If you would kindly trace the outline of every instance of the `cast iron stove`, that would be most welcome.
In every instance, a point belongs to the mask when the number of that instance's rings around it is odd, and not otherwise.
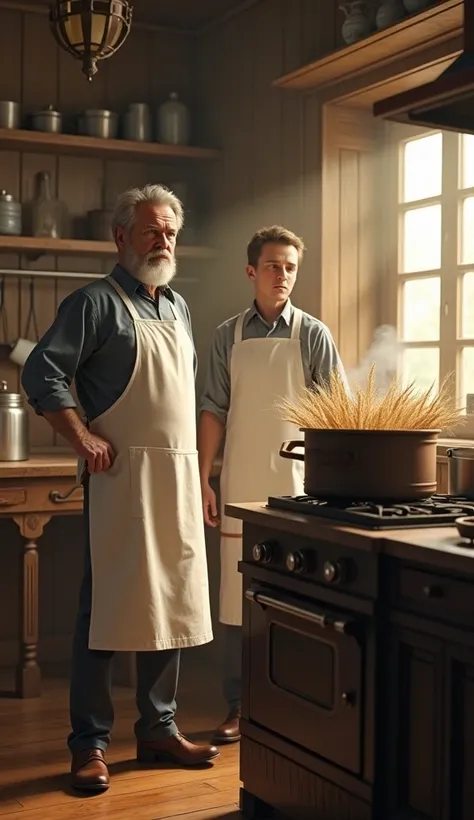
[[[474,516],[474,500],[437,494],[423,501],[405,503],[379,503],[368,501],[324,501],[306,495],[296,496],[269,496],[267,506],[271,508],[291,511],[305,515],[311,515],[374,530],[392,529],[397,528],[453,526],[457,517]]]

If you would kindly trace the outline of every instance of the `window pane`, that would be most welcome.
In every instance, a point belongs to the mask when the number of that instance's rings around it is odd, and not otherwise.
[[[404,145],[403,156],[403,179],[402,202],[410,202],[440,195],[442,188],[442,133],[438,133],[409,141]]]
[[[419,341],[439,341],[440,329],[440,311],[441,281],[439,276],[405,282],[402,290],[403,340],[408,342]]]
[[[460,403],[463,408],[466,408],[468,394],[474,394],[474,347],[467,347],[462,350],[461,359],[460,386]]]
[[[461,184],[460,182],[461,188],[465,188],[474,187],[474,135],[468,134],[460,134],[461,144]]]
[[[402,379],[406,384],[414,382],[417,388],[421,391],[427,390],[433,385],[436,391],[439,386],[439,348],[411,348],[404,351],[402,357]]]
[[[461,206],[462,211],[461,224],[461,264],[469,264],[474,261],[474,197],[466,197]]]
[[[412,273],[439,269],[441,265],[441,205],[435,205],[406,211],[403,218],[402,245],[402,273]]]
[[[474,338],[474,272],[470,272],[462,275],[461,288],[461,325],[460,332],[461,338]]]

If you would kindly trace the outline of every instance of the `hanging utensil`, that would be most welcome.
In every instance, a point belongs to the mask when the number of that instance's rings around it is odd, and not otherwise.
[[[7,360],[12,350],[12,346],[9,341],[8,320],[5,299],[5,276],[2,276],[0,280],[0,331],[1,335],[0,350],[0,360]]]
[[[35,307],[35,286],[34,277],[31,277],[29,289],[30,301],[29,311],[25,328],[24,337],[17,339],[10,354],[10,360],[17,364],[18,366],[23,367],[27,359],[39,340],[39,333]],[[34,332],[35,342],[33,342],[28,338],[31,329]]]
[[[26,325],[25,330],[25,338],[28,338],[30,331],[30,325],[32,325],[32,329],[37,343],[39,340],[39,333],[36,313],[35,306],[35,281],[33,275],[30,280],[29,290],[30,298],[30,307]]]

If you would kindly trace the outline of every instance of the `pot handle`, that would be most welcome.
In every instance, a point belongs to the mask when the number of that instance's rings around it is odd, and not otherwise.
[[[304,453],[294,453],[293,451],[296,447],[300,447],[304,448],[304,444],[305,444],[303,440],[292,440],[288,441],[285,441],[281,446],[279,453],[281,457],[289,459],[304,461]]]

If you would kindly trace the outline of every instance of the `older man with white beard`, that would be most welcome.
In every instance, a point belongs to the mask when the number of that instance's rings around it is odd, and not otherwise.
[[[218,755],[215,747],[194,745],[179,732],[174,721],[181,648],[202,645],[212,640],[206,557],[196,442],[194,375],[195,357],[188,307],[182,298],[168,287],[175,273],[175,245],[184,218],[181,203],[167,188],[151,184],[142,189],[132,189],[119,196],[111,222],[118,251],[118,263],[110,275],[72,293],[60,305],[56,319],[30,355],[23,372],[22,382],[32,407],[69,441],[79,458],[85,501],[86,556],[73,649],[70,701],[71,732],[67,742],[72,755],[72,786],[82,791],[103,791],[110,785],[105,757],[114,716],[111,694],[111,662],[114,651],[136,651],[138,720],[135,726],[138,759],[145,762],[166,761],[186,766],[200,765]],[[86,422],[80,420],[70,388],[74,380]]]

